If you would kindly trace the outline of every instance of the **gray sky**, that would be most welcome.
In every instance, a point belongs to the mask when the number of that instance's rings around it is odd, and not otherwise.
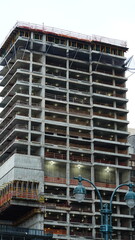
[[[122,40],[126,40],[128,45],[129,49],[127,56],[135,55],[134,33],[135,21],[135,0],[79,0],[15,0],[5,0],[0,2],[0,43],[2,43],[9,31],[10,31],[17,21],[21,21],[34,23],[39,24],[43,24],[47,26],[56,27],[64,29],[82,33],[90,35],[94,34],[113,38]],[[127,84],[128,92],[127,96],[129,99],[128,107],[129,113],[128,118],[130,122],[129,127],[135,128],[135,106],[134,102],[135,88],[135,74],[128,78]],[[127,76],[131,75],[127,71]]]

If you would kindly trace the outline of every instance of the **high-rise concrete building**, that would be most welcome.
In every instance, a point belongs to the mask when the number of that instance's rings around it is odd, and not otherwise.
[[[129,153],[131,156],[129,164],[132,168],[131,173],[131,181],[134,185],[135,183],[135,129],[133,128],[129,128],[128,130],[129,134],[130,134],[128,138],[128,142],[130,143],[129,152]],[[135,207],[132,211],[133,216],[134,214],[134,220],[133,218],[132,225],[135,230]],[[135,232],[134,230],[133,237],[134,237],[133,240],[135,237]]]
[[[1,119],[0,128],[0,183],[1,187],[0,200],[0,220],[6,224],[23,227],[45,230],[45,233],[53,233],[54,239],[68,240],[81,239],[101,239],[100,229],[100,205],[99,200],[92,186],[84,183],[87,189],[86,199],[81,203],[77,203],[73,196],[73,190],[77,182],[73,177],[80,175],[91,180],[98,187],[105,203],[109,203],[111,194],[115,187],[122,183],[128,183],[130,179],[130,171],[127,139],[128,135],[127,127],[128,123],[127,119],[126,96],[125,58],[124,54],[127,50],[126,42],[93,35],[89,36],[48,27],[23,23],[17,23],[5,40],[0,49],[1,64],[2,68],[0,74],[1,95],[2,99],[0,106],[2,110],[0,114]],[[132,216],[124,200],[126,189],[122,188],[118,190],[113,203],[113,239],[122,240],[129,239],[132,234]]]

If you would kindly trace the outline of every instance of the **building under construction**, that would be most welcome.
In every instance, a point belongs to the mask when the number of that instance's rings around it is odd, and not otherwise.
[[[127,110],[125,66],[125,58],[124,54],[127,50],[126,42],[93,35],[89,36],[48,27],[18,22],[6,38],[0,49],[1,65],[0,80],[2,99],[0,105],[2,109],[0,116],[1,120],[0,127],[0,187],[0,222],[15,227],[44,230],[46,234],[53,233],[53,238],[58,240],[91,239],[101,239],[100,229],[100,202],[92,186],[86,183],[87,195],[83,203],[77,203],[73,195],[73,190],[77,183],[73,178],[80,175],[91,180],[100,190],[104,203],[109,203],[111,194],[116,186],[130,181],[130,173],[127,137],[128,137],[127,126]],[[123,187],[117,191],[113,204],[113,239],[122,240],[132,239],[132,216],[124,200],[127,189]]]

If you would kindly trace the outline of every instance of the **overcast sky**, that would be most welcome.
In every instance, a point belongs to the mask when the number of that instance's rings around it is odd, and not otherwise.
[[[135,55],[135,0],[68,0],[5,0],[0,2],[0,43],[2,43],[9,31],[10,31],[17,21],[21,21],[39,24],[43,24],[47,26],[56,27],[64,29],[82,33],[90,35],[94,34],[113,38],[127,41],[127,45],[129,49],[127,56]],[[127,84],[128,92],[127,96],[129,100],[128,107],[129,112],[128,117],[129,123],[130,121],[129,127],[135,128],[135,105],[134,101],[135,93],[135,74],[128,78]],[[131,73],[127,71],[127,76],[131,76]]]

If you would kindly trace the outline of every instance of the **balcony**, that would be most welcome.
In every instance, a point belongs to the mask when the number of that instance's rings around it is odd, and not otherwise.
[[[46,78],[46,83],[45,81],[46,87],[46,89],[52,89],[61,90],[64,91],[62,90],[66,91],[66,81],[62,80],[61,82],[60,78],[58,81],[58,79],[54,79],[50,77],[51,78],[47,77],[49,78]]]
[[[53,99],[61,101],[66,101],[66,95],[62,93],[60,95],[60,92],[52,91],[46,91],[45,96],[45,98]]]
[[[125,98],[125,93],[121,92],[123,93],[113,93],[115,92],[111,89],[107,90],[109,89],[103,89],[105,90],[101,89],[97,89],[97,87],[94,89],[92,90],[94,90],[93,95],[94,96],[98,96],[98,95],[103,98],[105,98],[112,99],[110,98],[115,99],[126,101],[128,100],[126,99]]]
[[[51,110],[51,113],[49,109],[46,110],[49,110],[49,112],[46,111],[45,116],[46,122],[51,123],[51,121],[54,122],[56,122],[54,121],[61,123],[59,122],[63,123],[61,122],[65,123],[67,120],[67,116],[63,114],[59,114],[55,113]]]
[[[66,138],[58,136],[59,137],[55,137],[51,135],[52,136],[46,136],[45,139],[45,143],[48,145],[55,145],[63,147],[66,147],[66,140],[67,142]]]
[[[76,152],[71,152],[70,150],[70,159],[71,161],[82,162],[89,162],[90,164],[91,160],[91,155],[83,153],[80,154]]]
[[[22,97],[22,100],[17,99],[18,97],[18,95],[15,99],[14,97],[11,107],[10,106],[11,103],[9,101],[9,105],[8,103],[7,105],[2,111],[0,114],[0,117],[4,119],[7,117],[8,117],[11,115],[12,117],[13,113],[13,112],[19,115],[23,114],[21,115],[24,116],[28,116],[28,110],[29,104],[27,100],[28,99],[23,99]]]
[[[58,37],[54,38],[54,37],[48,35],[47,38],[48,43],[47,46],[47,53],[52,56],[57,56],[66,57],[66,48],[65,50],[66,41],[63,39],[61,38],[60,40]],[[52,43],[53,41],[53,45]]]
[[[114,111],[100,110],[96,109],[98,110],[95,109],[93,113],[93,115],[102,117],[105,118],[103,117],[108,118],[115,118]]]
[[[73,212],[80,212],[84,214],[87,213],[91,213],[91,214],[93,213],[92,208],[92,200],[91,195],[89,196],[88,194],[86,197],[86,200],[88,200],[86,205],[86,202],[79,203],[77,202],[71,202],[71,209],[70,214],[74,213],[73,214],[75,213]],[[91,199],[91,204],[90,202]],[[83,184],[84,186],[84,183]],[[73,190],[72,191],[73,193]]]
[[[70,138],[78,138],[86,140],[90,140],[91,139],[91,135],[90,131],[87,131],[83,129],[78,129],[70,128],[69,130],[69,134]]]
[[[54,67],[52,68],[50,67],[46,67],[46,75],[58,76],[59,77],[65,78],[66,76],[66,70],[62,69],[57,67],[58,68]]]
[[[28,130],[28,122],[29,121],[25,120],[18,119],[17,123],[18,122],[17,126],[16,124],[16,120],[17,116],[13,116],[8,122],[6,118],[5,120],[1,122],[1,127],[0,131],[1,139],[4,137],[2,136],[6,137],[4,136],[8,134],[8,130],[9,131],[16,126],[17,128],[25,130]]]
[[[79,118],[79,117],[70,116],[69,119],[70,124],[81,125],[86,126],[90,126],[90,120],[88,119]]]
[[[70,232],[70,236],[74,238],[79,239],[80,236],[82,236],[87,239],[93,239],[92,234],[91,228],[93,228],[93,225],[89,225],[89,228],[88,229],[84,228],[82,228],[79,226],[75,227],[71,227]]]
[[[129,155],[122,156],[118,157],[118,161],[116,161],[116,159],[115,155],[111,155],[104,152],[105,153],[101,155],[101,153],[95,154],[95,159],[94,161],[96,166],[96,162],[98,166],[98,163],[105,164],[110,164],[114,165],[127,166],[129,165],[128,161],[129,162],[128,158],[129,160]]]
[[[70,61],[69,64],[69,68],[77,71],[89,73],[89,64],[87,64],[83,62],[74,61]]]
[[[77,72],[79,71],[74,72],[70,70],[69,75],[70,80],[74,80],[82,82],[89,82],[89,74],[84,74],[81,72]]]
[[[84,141],[80,140],[82,141],[76,140],[74,140],[70,139],[69,144],[69,146],[71,149],[74,148],[80,149],[91,150],[90,142]]]
[[[57,227],[51,226],[46,224],[45,227],[45,228],[44,230],[46,234],[50,233],[54,235],[55,233],[55,235],[66,236],[67,234],[67,232],[65,228],[64,230],[61,226],[60,229],[57,225]]]
[[[45,156],[46,158],[55,159],[66,160],[66,152],[60,151],[56,151],[58,150],[54,151],[53,149],[46,149]]]
[[[66,199],[67,194],[66,191],[67,190],[65,185],[63,188],[62,186],[58,187],[59,186],[52,186],[51,184],[51,186],[47,184],[45,184],[44,191],[47,198],[49,198],[53,199],[51,198],[55,199],[53,198],[58,199]]]
[[[66,68],[66,61],[63,57],[63,59],[54,57],[50,56],[52,57],[48,56],[46,58],[46,63],[47,65],[56,66],[64,68]]]
[[[52,223],[58,225],[59,224],[66,225],[67,224],[66,213],[55,212],[51,211],[46,211],[45,216],[45,220],[46,224],[48,222],[54,222]]]
[[[62,126],[55,125],[55,126],[50,124],[46,124],[45,127],[45,134],[48,135],[53,135],[51,136],[55,135],[59,136],[63,137],[61,136],[65,137],[66,135],[66,127]]]
[[[92,66],[92,70],[94,73],[95,74],[96,72],[107,75],[112,75],[120,77],[124,77],[125,75],[125,73],[122,67],[118,69],[118,68],[116,69],[113,64],[113,68],[112,65],[106,64],[106,65],[99,62],[93,62]]]
[[[110,146],[109,148],[109,144],[107,148],[107,145],[105,148],[104,145],[100,145],[102,146],[98,145],[97,146],[95,145],[94,149],[95,151],[99,151],[106,152],[115,153],[115,146]],[[103,144],[104,144],[104,143],[103,142]]]
[[[59,199],[49,198],[45,198],[45,207],[48,211],[51,210],[51,211],[53,210],[57,210],[57,212],[61,213],[60,212],[60,210],[63,211],[67,211],[71,210],[71,208],[69,204],[68,204],[66,200]],[[56,211],[54,212],[56,213]]]
[[[70,214],[70,224],[73,225],[78,225],[79,223],[80,226],[84,226],[82,225],[87,226],[92,225],[92,217],[91,216],[83,215],[79,214],[81,215],[77,214]]]
[[[101,155],[97,156],[99,155],[95,155],[95,163],[99,163],[103,164],[101,163],[106,164],[113,164],[114,166],[115,162],[115,157],[109,156],[110,157],[106,157],[105,154],[103,158]]]
[[[78,84],[73,82],[69,82],[69,89],[71,93],[78,93],[86,96],[89,95],[90,95],[90,88],[88,84],[87,85],[85,84]]]
[[[120,89],[120,88],[124,90],[124,91],[126,90],[125,86],[126,78],[120,77],[122,78],[117,78],[117,77],[113,75],[112,77],[110,76],[100,74],[96,73],[94,74],[93,75],[93,85],[101,86],[102,85],[107,85],[114,89]]]
[[[1,139],[0,144],[4,145],[5,140],[6,141],[9,141],[9,137],[10,138],[10,142],[17,134],[18,136],[21,132],[22,135],[25,135],[28,129],[28,125],[18,124],[17,124],[12,128],[10,129],[12,130],[5,131],[8,133],[4,134],[3,132],[4,137],[3,135],[3,138],[1,133]]]
[[[128,112],[128,110],[126,109],[126,105],[125,101],[124,103],[120,101],[117,101],[116,99],[116,105],[115,107],[114,100],[112,99],[107,99],[107,102],[106,99],[102,99],[98,96],[97,98],[97,96],[93,98],[94,107],[97,108],[99,109],[97,110],[107,111],[105,112],[109,111],[116,113],[116,118],[118,118],[118,120],[121,116],[125,116],[125,118]]]
[[[56,177],[45,176],[44,181],[45,179],[45,182],[57,183],[56,184],[58,183],[59,184],[66,184],[66,178]]]
[[[70,115],[77,115],[81,116],[79,115],[90,117],[90,109],[85,107],[79,106],[81,105],[77,106],[73,105],[69,105],[69,111]]]
[[[46,110],[47,110],[55,112],[64,112],[62,113],[66,112],[66,105],[65,104],[50,102],[46,101],[45,106]]]
[[[102,139],[105,140],[116,142],[117,144],[120,143],[124,143],[126,147],[127,142],[127,138],[125,135],[125,138],[122,134],[118,134],[114,132],[115,133],[111,133],[104,131],[96,131],[95,129],[94,133],[94,137],[97,142],[98,138],[100,141],[100,138],[102,142]]]
[[[89,105],[90,103],[90,98],[89,97],[85,97],[78,95],[74,94],[70,94],[69,97],[69,102],[82,104],[85,105]]]
[[[12,141],[7,144],[6,142],[5,145],[3,149],[1,150],[0,155],[0,159],[3,160],[3,159],[6,160],[4,159],[9,158],[9,156],[14,154],[15,153],[27,154],[28,145],[28,141],[27,140],[14,138]]]

